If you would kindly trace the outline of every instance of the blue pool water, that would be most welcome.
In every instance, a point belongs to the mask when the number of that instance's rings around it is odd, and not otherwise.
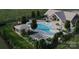
[[[37,29],[40,30],[41,30],[49,34],[52,34],[50,31],[51,28],[49,28],[51,27],[44,24],[40,23],[39,25],[38,23]]]

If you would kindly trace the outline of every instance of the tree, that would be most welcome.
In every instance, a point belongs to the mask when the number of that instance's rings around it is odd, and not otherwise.
[[[22,24],[24,24],[29,21],[28,18],[27,18],[24,16],[22,16],[22,21],[21,19]]]
[[[48,48],[46,47],[47,45],[46,41],[43,39],[42,38],[39,42],[39,47],[43,49],[44,49]]]
[[[39,41],[38,40],[34,41],[36,42],[35,45],[38,50],[39,48]]]
[[[59,41],[58,43],[58,38],[62,36],[64,34],[61,32],[59,32],[55,34],[52,41],[52,48],[54,48],[58,45]]]
[[[36,17],[35,12],[33,10],[32,13],[31,17],[34,18]]]
[[[63,41],[67,41],[72,37],[74,37],[72,33],[67,34],[62,36]]]
[[[36,29],[37,27],[37,22],[34,18],[34,20],[32,20],[31,27],[32,29]]]
[[[26,17],[24,16],[22,16],[22,22],[21,20],[22,24],[24,24],[26,23]]]
[[[29,22],[29,16],[26,17],[26,22]]]
[[[37,17],[39,18],[41,16],[40,11],[37,11]]]
[[[79,20],[78,20],[75,25],[75,30],[73,30],[77,33],[79,33]]]
[[[66,20],[65,27],[67,30],[68,31],[70,31],[70,21]]]

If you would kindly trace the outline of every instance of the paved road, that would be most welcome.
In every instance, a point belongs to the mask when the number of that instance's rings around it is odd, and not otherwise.
[[[8,46],[2,38],[1,36],[0,38],[0,49],[8,49]]]

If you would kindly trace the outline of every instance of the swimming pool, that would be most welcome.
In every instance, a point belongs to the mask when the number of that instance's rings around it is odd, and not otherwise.
[[[38,23],[37,26],[38,24],[37,29],[38,30],[40,30],[48,34],[54,34],[49,30],[52,30],[51,26],[47,24],[43,23]]]

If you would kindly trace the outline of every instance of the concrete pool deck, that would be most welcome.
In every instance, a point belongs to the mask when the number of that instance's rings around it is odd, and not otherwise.
[[[42,29],[38,29],[40,28],[33,30],[38,33],[31,34],[30,37],[34,39],[35,40],[39,40],[43,39],[52,38],[53,37],[55,33],[59,32],[59,30],[57,30],[57,28],[56,23],[52,21],[53,22],[47,22],[43,20],[42,22],[42,20],[38,20],[37,23],[38,24],[43,24],[41,26],[38,26]],[[14,31],[18,34],[20,34],[20,32]],[[29,23],[25,23],[30,26],[29,24],[31,23],[27,24]],[[43,25],[43,28],[42,26]],[[44,28],[44,26],[45,26],[45,27]],[[21,28],[22,28],[22,27],[21,26]],[[25,27],[25,29],[26,29],[26,28]],[[46,30],[46,28],[47,28],[47,29]]]
[[[49,26],[50,25],[52,29],[50,29],[50,32],[54,34],[50,35],[46,33],[41,30],[34,30],[38,33],[36,33],[29,36],[36,40],[47,39],[48,38],[52,38],[53,37],[55,33],[59,32],[59,30],[57,30],[57,28],[54,22],[48,22],[42,21],[38,21],[38,23],[42,23],[47,26]]]

